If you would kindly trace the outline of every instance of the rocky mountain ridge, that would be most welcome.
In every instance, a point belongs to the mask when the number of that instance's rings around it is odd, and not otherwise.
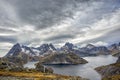
[[[28,62],[29,61],[39,61],[43,58],[49,55],[57,54],[62,55],[59,53],[65,53],[64,55],[72,53],[74,54],[75,57],[76,55],[80,57],[88,56],[92,56],[103,55],[113,54],[113,53],[112,51],[115,51],[113,50],[117,51],[117,53],[114,52],[114,54],[117,54],[118,54],[118,53],[120,50],[120,44],[116,45],[111,45],[109,48],[105,46],[97,46],[90,44],[86,45],[85,47],[81,47],[81,48],[77,46],[74,45],[74,44],[67,42],[66,44],[59,48],[55,48],[53,44],[43,44],[38,47],[30,47],[23,45],[22,45],[18,43],[14,45],[6,55],[5,57],[9,59],[12,62],[14,62],[14,60],[22,60],[22,62],[23,64]]]
[[[80,55],[81,57],[84,56],[97,55],[102,54],[104,55],[109,54],[118,55],[120,52],[120,43],[116,44],[112,44],[112,45],[108,47],[104,46],[97,46],[90,44],[86,45],[85,47],[81,47],[81,48],[77,46],[74,45],[74,44],[67,42],[66,44],[59,48],[55,48],[53,44],[52,43],[48,44],[43,44],[39,46],[41,47],[30,47],[22,45],[21,45],[18,43],[14,45],[13,46],[10,50],[6,55],[7,56],[15,56],[19,54],[21,52],[25,53],[30,56],[43,56],[50,53],[57,52],[61,52],[70,53],[70,52]]]

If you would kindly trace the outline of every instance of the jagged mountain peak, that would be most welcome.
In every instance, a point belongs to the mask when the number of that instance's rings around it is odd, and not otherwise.
[[[72,49],[74,46],[72,43],[68,42],[66,42],[64,46],[65,47],[69,48],[67,49]]]
[[[27,55],[38,56],[44,56],[44,54],[48,54],[49,53],[50,54],[54,52],[59,52],[57,53],[62,52],[66,52],[67,53],[72,52],[76,54],[80,54],[80,56],[89,55],[90,54],[91,56],[91,53],[94,54],[92,53],[97,54],[99,53],[102,54],[100,53],[104,54],[109,53],[110,50],[112,50],[112,49],[108,49],[108,47],[104,46],[96,46],[92,44],[88,44],[84,47],[78,48],[80,47],[75,46],[73,43],[67,42],[63,45],[63,46],[57,49],[56,49],[52,43],[49,43],[48,45],[48,43],[40,45],[40,47],[30,47],[23,45],[21,45],[18,43],[15,44],[8,53],[7,55],[12,55],[13,53],[16,54],[22,51],[23,52],[27,54]],[[120,45],[120,43],[116,44],[111,45],[115,47],[119,45]],[[116,47],[119,48],[120,48],[120,47]]]
[[[118,49],[120,46],[120,41],[119,43],[115,43],[110,46],[111,49]]]
[[[13,56],[18,54],[18,53],[22,51],[21,45],[18,43],[17,43],[14,45],[13,46],[7,54],[6,56],[12,56],[13,54]]]
[[[96,47],[92,44],[88,44],[87,43],[86,48],[90,48],[89,49]]]
[[[52,43],[48,44],[43,44],[39,47],[35,48],[36,47],[27,47],[29,46],[22,45],[18,43],[17,43],[14,45],[13,46],[7,54],[6,56],[17,56],[22,52],[30,56],[39,56],[49,51],[55,51],[56,49]]]
[[[20,43],[16,43],[15,45],[21,46]]]
[[[74,46],[73,43],[67,42],[66,41],[65,46]]]
[[[42,49],[50,50],[49,49],[53,50],[57,50],[56,49],[52,43],[48,44],[43,44],[39,47],[37,47],[41,50]]]

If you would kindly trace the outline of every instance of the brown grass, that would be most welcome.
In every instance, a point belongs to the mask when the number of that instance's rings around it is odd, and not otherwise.
[[[32,73],[28,72],[16,72],[4,71],[0,71],[0,76],[5,76],[18,77],[32,78],[34,78],[34,80],[41,80],[45,79],[45,80],[49,79],[50,80],[57,79],[66,80],[72,78],[72,76],[66,76],[55,74],[50,74],[38,72],[30,72]]]
[[[101,80],[120,80],[120,75],[114,75],[112,76],[105,77]]]

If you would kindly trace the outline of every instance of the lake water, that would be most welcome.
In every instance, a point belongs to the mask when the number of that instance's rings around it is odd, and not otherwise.
[[[117,58],[110,55],[100,55],[102,56],[97,56],[93,57],[89,56],[91,57],[84,57],[84,59],[85,59],[90,63],[85,64],[75,65],[48,65],[50,66],[54,69],[54,73],[61,74],[69,75],[76,76],[80,76],[84,78],[87,78],[91,80],[101,80],[101,76],[93,69],[99,66],[106,65],[116,62]],[[34,67],[33,63],[28,63],[27,65],[26,63],[26,68],[28,65],[29,68]]]

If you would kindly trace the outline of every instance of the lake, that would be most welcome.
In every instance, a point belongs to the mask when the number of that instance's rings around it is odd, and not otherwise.
[[[91,80],[101,80],[101,78],[100,74],[97,73],[94,69],[94,68],[104,65],[106,65],[116,62],[117,58],[110,55],[103,55],[99,56],[95,56],[85,57],[83,58],[85,59],[90,63],[85,64],[75,65],[46,65],[52,67],[54,69],[54,73],[68,75],[76,76],[80,76],[84,78],[87,78]],[[36,62],[29,62],[29,63],[25,65],[25,67],[34,68],[34,65],[32,65]]]

